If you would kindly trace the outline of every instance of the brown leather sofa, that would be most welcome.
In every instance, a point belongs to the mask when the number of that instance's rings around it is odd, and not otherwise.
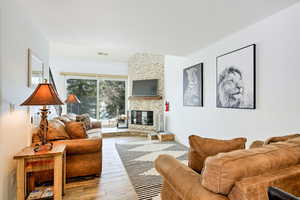
[[[97,122],[92,123],[93,129],[87,130],[88,137],[83,139],[71,139],[52,141],[52,143],[61,143],[67,145],[66,150],[66,174],[67,178],[95,175],[93,176],[101,176],[102,170],[102,144],[101,127],[101,123]],[[42,183],[53,179],[53,172],[51,171],[35,173],[33,177],[35,183]],[[60,128],[65,128],[63,123],[54,123],[57,119],[49,121],[49,126],[54,127],[58,132]],[[36,131],[33,131],[32,136],[32,146],[39,142],[39,138]]]
[[[161,196],[161,200],[268,200],[267,190],[269,186],[274,186],[283,190],[296,196],[300,196],[300,137],[296,137],[285,141],[265,145],[251,149],[237,150],[226,153],[220,153],[214,156],[209,157],[205,160],[204,167],[200,175],[187,166],[181,163],[174,158],[168,155],[162,155],[157,158],[155,162],[155,166],[157,170],[162,176],[164,180]]]

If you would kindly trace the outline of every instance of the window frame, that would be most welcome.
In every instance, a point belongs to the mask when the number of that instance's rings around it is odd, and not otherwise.
[[[70,79],[74,79],[91,80],[96,80],[97,82],[97,89],[96,87],[97,92],[96,99],[97,99],[96,106],[96,119],[99,120],[100,120],[99,114],[100,115],[99,111],[100,111],[99,97],[100,97],[99,83],[100,79],[102,81],[108,80],[115,81],[124,81],[125,83],[125,115],[128,111],[128,79],[124,78],[125,79],[119,78],[112,78],[98,77],[80,76],[71,76],[67,75],[69,76],[64,76],[64,91],[66,98],[68,93],[67,88],[67,80]],[[65,104],[65,111],[67,111],[66,106]]]

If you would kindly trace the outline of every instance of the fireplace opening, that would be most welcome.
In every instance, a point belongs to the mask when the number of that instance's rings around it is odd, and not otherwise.
[[[131,113],[131,124],[140,125],[153,126],[153,111],[144,111],[136,110],[132,110]]]

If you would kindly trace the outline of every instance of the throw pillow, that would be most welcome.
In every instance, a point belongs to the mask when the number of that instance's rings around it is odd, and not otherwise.
[[[70,119],[64,116],[58,116],[60,117],[56,117],[53,119],[58,120],[64,123],[65,125],[66,123],[72,121]]]
[[[265,142],[265,144],[270,144],[272,143],[285,141],[291,139],[298,137],[300,137],[300,134],[292,134],[288,135],[276,137],[274,137],[268,138]]]
[[[80,115],[77,115],[76,117],[76,121],[79,122],[83,122],[85,125],[87,130],[91,129],[92,128],[91,123],[91,122],[90,118],[88,114],[84,114]]]
[[[87,138],[87,135],[85,125],[81,122],[68,122],[66,125],[66,130],[71,139],[80,139]]]
[[[72,121],[76,121],[76,114],[73,113],[70,113],[62,115],[62,117],[65,117]]]
[[[213,156],[219,153],[223,153],[228,152],[239,149],[245,149],[245,144],[247,140],[246,138],[238,138],[230,140],[221,140],[208,138],[204,138],[199,136],[194,135],[190,135],[189,138],[190,149],[189,150],[188,166],[198,173],[201,173],[202,167],[203,169],[205,159],[210,156]]]
[[[97,129],[101,128],[101,121],[99,121],[94,119],[92,120],[91,121],[91,128],[93,129]]]
[[[65,132],[65,127],[64,123],[58,120],[50,120],[48,123],[48,128],[47,139],[51,141],[56,140],[61,140],[70,139],[70,138],[66,131]]]

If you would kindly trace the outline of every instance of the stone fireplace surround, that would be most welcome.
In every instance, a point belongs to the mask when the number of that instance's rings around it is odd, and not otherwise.
[[[134,131],[151,132],[156,131],[158,126],[159,116],[163,115],[164,111],[164,56],[160,55],[156,55],[144,53],[137,53],[129,59],[128,66],[128,77],[129,99],[128,103],[130,112],[129,112],[130,116],[129,125],[129,131],[136,132]],[[158,79],[158,88],[157,92],[160,98],[138,98],[132,97],[132,80],[146,80],[148,79]],[[153,125],[137,124],[131,123],[131,117],[132,119],[131,112],[132,110],[145,111],[153,111]]]

